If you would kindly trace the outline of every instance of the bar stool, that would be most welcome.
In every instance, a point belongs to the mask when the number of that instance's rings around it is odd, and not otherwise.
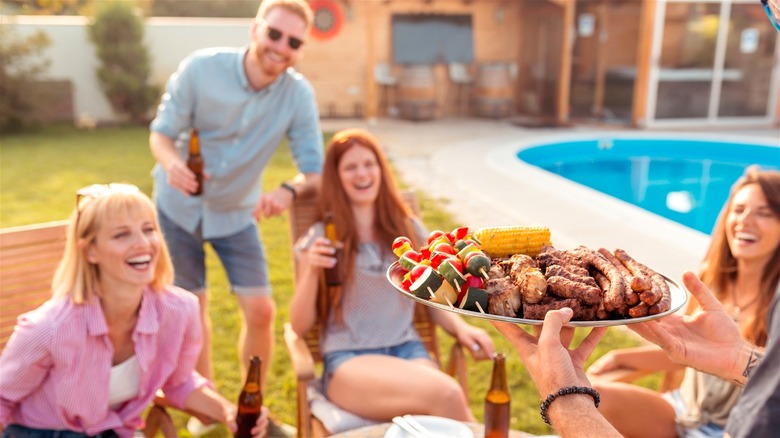
[[[390,66],[385,63],[380,63],[375,65],[374,70],[374,79],[376,84],[380,86],[379,107],[385,106],[385,115],[395,115],[396,109],[396,100],[397,86],[398,82],[396,77],[392,73]]]
[[[459,109],[460,114],[464,115],[468,115],[469,111],[469,104],[471,88],[473,81],[473,79],[469,72],[467,65],[462,63],[449,63],[449,76],[451,83],[455,86],[454,101],[455,104]]]

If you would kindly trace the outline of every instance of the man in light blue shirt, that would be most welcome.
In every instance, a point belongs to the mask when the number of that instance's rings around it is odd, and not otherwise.
[[[318,185],[323,159],[322,135],[313,89],[306,79],[291,67],[299,58],[312,21],[312,12],[305,0],[264,0],[250,29],[251,44],[244,48],[217,48],[196,51],[185,59],[169,80],[155,119],[151,124],[150,146],[157,163],[153,171],[155,200],[159,210],[161,225],[175,265],[176,284],[199,295],[204,333],[204,344],[197,370],[207,378],[212,379],[210,355],[210,322],[208,316],[203,244],[209,242],[222,261],[244,317],[239,346],[242,368],[250,354],[263,357],[263,384],[273,352],[275,306],[271,297],[266,256],[258,235],[256,221],[261,218],[279,215],[289,207],[295,197],[313,193]],[[285,136],[300,174],[280,187],[262,193],[260,182],[264,168]],[[186,166],[187,148],[190,128],[198,129],[205,169],[203,194],[195,197],[196,177]]]

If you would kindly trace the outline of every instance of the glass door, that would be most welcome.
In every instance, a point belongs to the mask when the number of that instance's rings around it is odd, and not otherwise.
[[[778,36],[764,15],[760,4],[756,1],[728,0],[717,1],[705,0],[660,0],[656,12],[656,29],[652,55],[654,62],[651,68],[648,112],[654,125],[734,123],[770,123],[774,115],[778,80]]]

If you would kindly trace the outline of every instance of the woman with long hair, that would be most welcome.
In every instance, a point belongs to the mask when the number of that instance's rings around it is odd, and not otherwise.
[[[167,247],[161,234],[154,203],[134,186],[123,184],[87,186],[77,192],[77,204],[70,218],[65,252],[53,279],[53,297],[38,308],[21,316],[0,359],[0,423],[4,437],[130,437],[143,422],[141,416],[160,388],[173,406],[204,414],[236,430],[236,407],[213,390],[207,380],[193,370],[202,344],[197,298],[186,291],[172,286],[173,270]],[[268,417],[264,414],[253,428],[257,437],[265,434]]]
[[[763,349],[767,341],[767,311],[780,282],[780,172],[750,167],[734,185],[713,230],[710,246],[701,265],[699,276],[731,314],[745,339]],[[664,394],[626,383],[606,382],[598,379],[599,375],[616,368],[657,369],[671,370],[676,367],[657,346],[612,351],[594,363],[588,371],[596,389],[601,393],[601,412],[623,435],[631,437],[642,436],[665,437],[703,436],[722,437],[727,418],[742,389],[737,385],[691,368],[686,368],[680,389]],[[693,298],[686,311],[691,314],[699,305]]]
[[[454,379],[439,370],[430,357],[413,326],[414,301],[400,295],[385,277],[387,267],[398,258],[390,251],[393,240],[399,236],[408,236],[418,248],[424,243],[427,234],[422,224],[404,203],[386,158],[377,140],[368,131],[347,129],[336,134],[328,146],[322,176],[319,204],[321,219],[328,213],[333,217],[339,241],[343,244],[341,262],[344,266],[344,280],[341,287],[329,287],[323,295],[318,296],[318,283],[323,270],[334,266],[336,250],[329,239],[325,238],[323,221],[317,222],[295,245],[298,268],[298,280],[290,309],[290,322],[295,332],[303,336],[317,321],[321,326],[321,349],[324,365],[324,390],[331,401],[346,410],[366,418],[386,421],[400,414],[423,414],[447,417],[462,421],[474,421],[467,396]],[[491,338],[485,331],[467,324],[454,313],[434,311],[431,318],[464,345],[469,346],[475,358],[485,359],[491,356],[494,348]]]

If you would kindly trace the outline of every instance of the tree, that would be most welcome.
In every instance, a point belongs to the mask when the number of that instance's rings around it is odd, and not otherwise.
[[[159,95],[157,87],[149,85],[150,67],[150,59],[147,48],[143,45],[144,26],[142,19],[135,12],[132,4],[125,1],[107,1],[98,5],[93,23],[89,27],[89,35],[97,50],[97,56],[101,63],[97,71],[99,81],[109,101],[116,112],[128,116],[131,121],[146,122],[149,111]]]
[[[13,31],[11,26],[0,26],[0,132],[18,131],[35,123],[37,111],[48,104],[47,100],[35,82],[49,67],[49,61],[40,57],[42,53],[50,44],[50,39],[46,33],[39,31],[25,38],[20,37]]]

